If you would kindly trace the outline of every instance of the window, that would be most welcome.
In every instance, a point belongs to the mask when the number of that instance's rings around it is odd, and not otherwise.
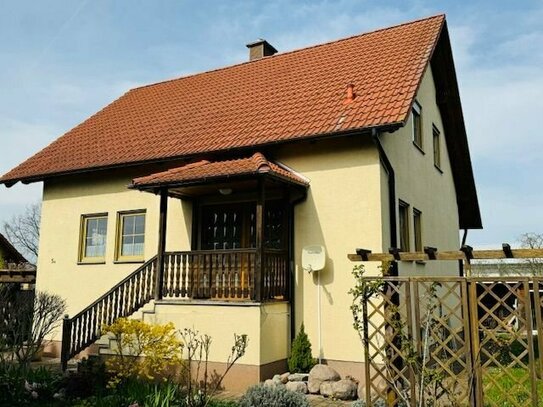
[[[107,214],[97,214],[95,215],[83,215],[81,223],[81,235],[79,261],[82,262],[102,262],[105,260],[105,256],[107,232]]]
[[[413,226],[414,240],[415,248],[414,246],[415,251],[419,252],[423,252],[422,239],[422,231],[421,216],[421,212],[413,207]]]
[[[416,146],[422,150],[423,146],[422,127],[422,109],[419,103],[415,101],[413,105],[412,112],[412,136],[413,142]]]
[[[408,218],[409,205],[401,200],[399,203],[399,211],[400,245],[400,250],[407,253],[410,249],[409,240],[409,216]]]
[[[129,212],[119,213],[118,218],[117,260],[122,261],[139,261],[143,260],[144,256],[145,226],[145,212],[141,211],[137,211],[133,212]]]
[[[441,167],[441,144],[440,133],[434,124],[433,129],[433,150],[434,160],[434,164],[439,170]]]

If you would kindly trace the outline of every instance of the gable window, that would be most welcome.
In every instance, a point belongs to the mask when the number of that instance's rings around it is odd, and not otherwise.
[[[120,212],[118,216],[117,254],[115,258],[119,261],[142,261],[144,257],[145,227],[145,211],[133,211],[129,212]]]
[[[105,256],[107,233],[107,214],[95,214],[93,215],[83,215],[81,219],[81,234],[79,260],[81,262],[102,262],[105,260]]]
[[[416,100],[413,105],[412,112],[412,141],[419,149],[423,150],[422,117],[422,107]]]
[[[400,243],[400,250],[407,253],[410,249],[409,240],[409,218],[408,214],[409,210],[409,205],[403,201],[399,201],[399,221]]]
[[[413,224],[414,244],[414,248],[416,252],[423,252],[422,237],[422,215],[420,211],[413,207]]]
[[[434,165],[439,169],[441,169],[441,136],[439,131],[435,125],[433,127],[433,145]]]

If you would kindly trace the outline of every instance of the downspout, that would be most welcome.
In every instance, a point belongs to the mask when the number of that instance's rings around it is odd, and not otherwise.
[[[388,176],[388,185],[389,207],[390,235],[390,248],[397,248],[397,228],[396,205],[395,180],[395,173],[392,165],[386,153],[379,140],[379,134],[376,128],[373,128],[371,133],[372,139],[378,150],[380,160],[386,171]],[[392,262],[392,267],[390,271],[390,275],[397,276],[398,272],[397,262]]]
[[[464,277],[464,263],[462,259],[458,260],[459,264],[459,275],[460,277]],[[466,244],[468,232],[468,229],[464,229],[463,237],[462,240],[460,248],[461,246],[461,248],[465,246]]]

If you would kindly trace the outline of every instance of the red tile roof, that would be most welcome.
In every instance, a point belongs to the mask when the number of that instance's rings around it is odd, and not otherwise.
[[[377,126],[399,125],[406,121],[414,97],[445,22],[443,14],[409,23],[225,68],[133,89],[0,178],[0,183],[10,184],[19,180],[36,181],[55,174],[187,156],[236,148],[244,148]]]
[[[263,154],[257,152],[250,157],[244,158],[211,162],[206,160],[203,160],[165,171],[134,179],[132,185],[133,188],[143,188],[152,186],[169,185],[185,185],[202,181],[209,181],[221,178],[235,177],[248,175],[267,174],[277,178],[280,178],[288,182],[306,186],[309,184],[308,180],[287,167],[278,164],[267,160]]]

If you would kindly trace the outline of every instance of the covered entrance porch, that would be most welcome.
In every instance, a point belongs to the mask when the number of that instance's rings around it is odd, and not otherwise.
[[[251,157],[213,162],[205,160],[133,180],[131,188],[160,195],[159,235],[154,290],[154,300],[169,298],[186,299],[263,302],[290,299],[293,229],[293,205],[305,198],[308,182],[303,176],[286,167],[268,160],[260,153],[255,153]],[[188,200],[192,203],[192,227],[191,250],[176,252],[165,251],[168,210],[168,198]]]

